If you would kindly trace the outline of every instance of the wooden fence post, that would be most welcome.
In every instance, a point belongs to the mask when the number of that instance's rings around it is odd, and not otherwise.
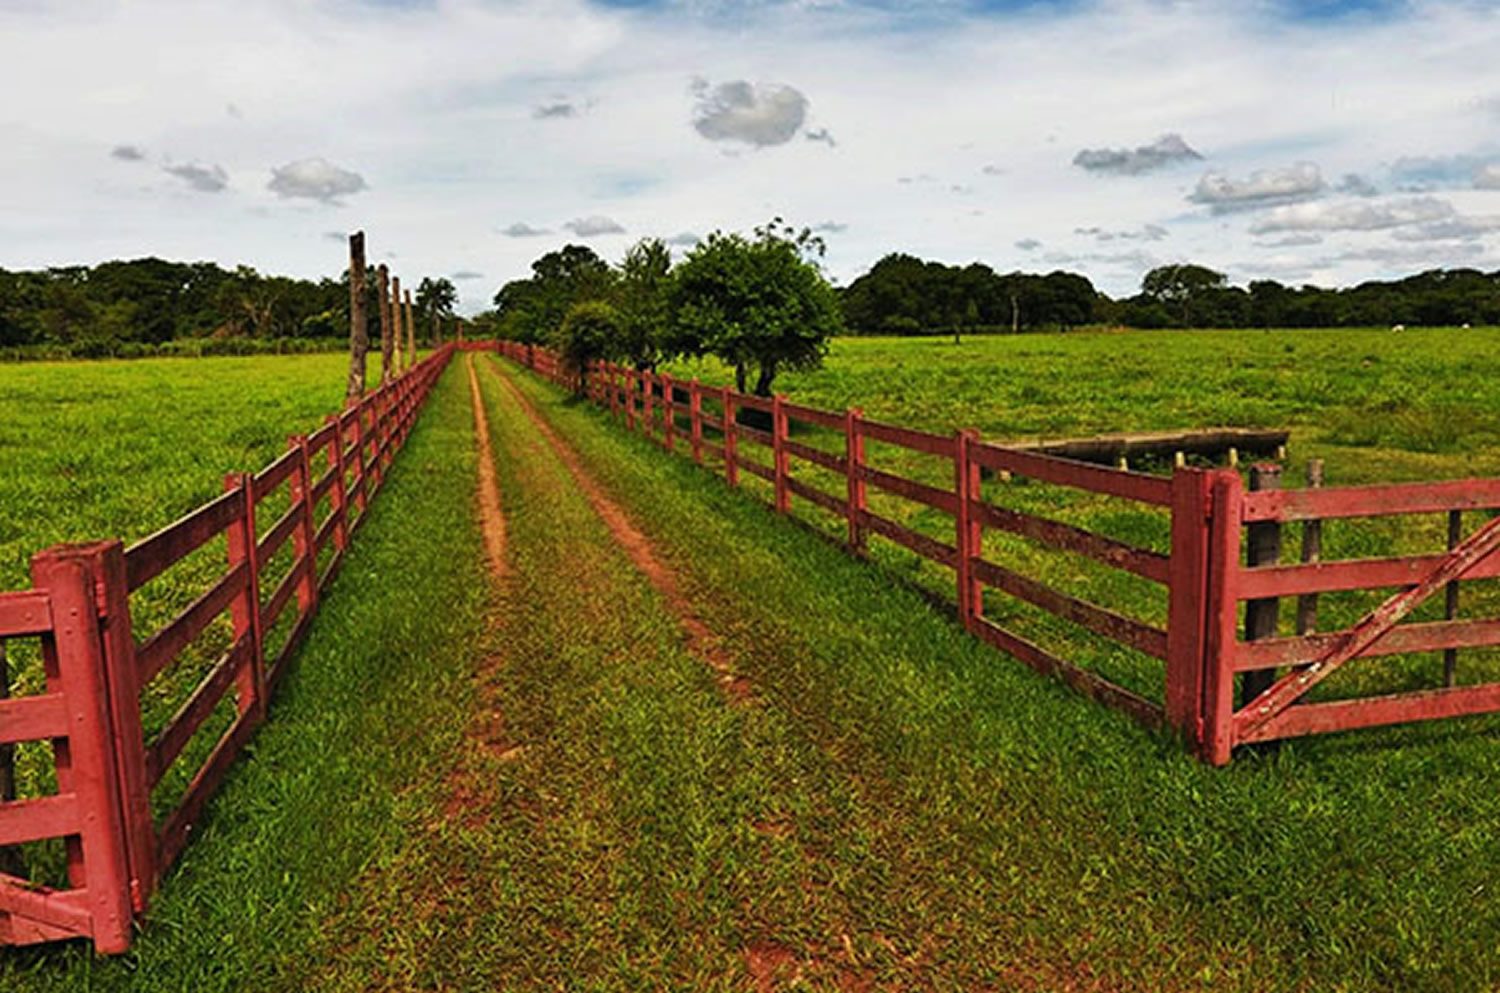
[[[48,691],[62,695],[69,735],[54,744],[54,760],[60,794],[73,794],[79,816],[79,833],[66,839],[69,878],[74,886],[84,888],[95,947],[104,954],[122,953],[129,948],[133,914],[129,858],[123,819],[105,659],[101,635],[97,594],[99,579],[88,549],[60,547],[40,553],[31,560],[33,587],[48,591],[53,621],[52,637],[43,644]]]
[[[288,438],[289,446],[300,453],[290,480],[292,501],[303,506],[303,525],[294,531],[294,553],[297,560],[295,567],[303,569],[302,581],[297,586],[299,613],[304,618],[316,608],[318,592],[315,507],[312,501],[312,478],[306,435],[295,435]]]
[[[675,394],[672,377],[664,372],[660,377],[663,393],[663,412],[664,416],[663,443],[668,452],[673,452],[675,448]]]
[[[1206,608],[1206,639],[1203,670],[1203,758],[1215,765],[1228,764],[1233,746],[1234,684],[1233,658],[1237,640],[1240,555],[1244,487],[1238,472],[1233,470],[1216,470],[1210,474],[1213,480]]]
[[[846,516],[848,528],[847,543],[851,551],[856,555],[863,556],[867,553],[867,539],[862,517],[868,506],[866,484],[862,474],[865,461],[865,447],[862,426],[863,412],[859,407],[846,409],[845,420]]]
[[[1206,662],[1212,475],[1200,469],[1181,467],[1172,476],[1171,531],[1168,620],[1168,656],[1166,664],[1165,715],[1168,724],[1196,747],[1204,746],[1203,680]]]
[[[790,493],[787,483],[789,472],[789,464],[785,446],[788,430],[788,422],[784,407],[785,400],[784,395],[778,393],[773,396],[772,427],[775,508],[778,513],[787,514],[790,509]]]
[[[1282,527],[1279,521],[1257,521],[1248,526],[1247,567],[1252,568],[1278,565],[1282,549]],[[1245,611],[1245,641],[1255,641],[1274,638],[1279,630],[1280,599],[1272,597],[1248,601]],[[1246,706],[1275,682],[1276,674],[1274,668],[1244,673],[1241,680],[1240,707]],[[1252,492],[1279,490],[1281,486],[1281,467],[1273,463],[1257,463],[1250,470],[1250,488]]]
[[[721,389],[721,405],[724,427],[723,443],[724,447],[724,464],[725,478],[728,485],[738,487],[737,442],[737,418],[733,391],[726,386]]]
[[[637,371],[627,369],[623,378],[625,409],[625,421],[627,430],[634,431],[636,427],[636,409],[634,384]]]
[[[981,498],[980,466],[971,459],[971,446],[978,442],[978,431],[965,428],[957,433],[954,440],[955,491],[957,506],[955,517],[957,557],[957,601],[961,625],[967,630],[974,630],[976,618],[982,614],[982,586],[974,577],[973,560],[982,556],[982,528],[975,506]]]
[[[1460,603],[1460,585],[1457,579],[1445,585],[1445,620],[1452,621],[1458,618]],[[1453,510],[1448,513],[1447,547],[1450,552],[1460,544],[1462,537],[1462,525],[1463,513],[1459,510]],[[1450,687],[1455,685],[1458,648],[1448,648],[1443,651],[1443,686]]]
[[[341,418],[336,415],[331,415],[326,419],[333,424],[333,436],[329,459],[330,467],[335,474],[331,497],[332,501],[331,510],[336,520],[334,536],[336,549],[341,554],[347,549],[349,542],[343,432]]]
[[[140,711],[141,688],[129,602],[129,591],[123,544],[113,539],[90,548],[104,622],[102,642],[118,781],[131,881],[130,888],[131,905],[136,912],[144,911],[147,900],[158,884],[156,840],[145,768],[145,744]]]
[[[701,465],[703,460],[702,455],[702,443],[703,433],[701,401],[702,397],[699,380],[695,377],[690,381],[689,390],[689,410],[691,430],[691,449],[694,462]]]
[[[350,264],[349,268],[350,306],[350,364],[346,386],[346,402],[356,399],[364,393],[368,335],[365,318],[365,240],[362,230],[349,236]]]
[[[643,396],[643,434],[648,438],[654,438],[654,387],[652,382],[653,376],[648,370],[641,373]]]
[[[257,723],[265,718],[268,707],[268,695],[264,668],[263,635],[260,614],[259,558],[256,548],[256,494],[253,474],[232,472],[224,477],[225,492],[239,490],[242,496],[244,509],[241,521],[226,530],[228,564],[232,570],[244,563],[247,570],[246,588],[234,597],[230,605],[234,643],[249,636],[251,652],[249,663],[241,671],[239,681],[239,713],[254,710]]]

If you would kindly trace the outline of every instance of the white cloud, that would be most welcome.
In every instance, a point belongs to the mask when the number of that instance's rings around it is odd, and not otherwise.
[[[1260,234],[1284,231],[1375,231],[1423,223],[1446,220],[1455,216],[1456,210],[1450,202],[1432,197],[1416,197],[1375,203],[1364,201],[1328,201],[1288,205],[1275,208],[1251,225],[1250,232]]]
[[[129,144],[115,145],[111,150],[110,156],[117,160],[132,162],[144,160],[146,156],[144,151],[138,146]]]
[[[1263,207],[1294,202],[1318,196],[1324,191],[1325,185],[1317,165],[1303,161],[1287,168],[1257,170],[1244,179],[1235,179],[1219,172],[1207,172],[1199,181],[1189,200],[1210,206],[1218,211]]]
[[[778,83],[753,84],[744,80],[735,80],[710,87],[706,80],[697,80],[693,89],[697,98],[693,124],[699,134],[712,141],[734,141],[758,147],[778,145],[788,142],[803,125],[809,105],[807,98],[794,87]]]
[[[1476,170],[1473,179],[1473,184],[1476,189],[1487,190],[1500,190],[1500,163],[1489,163]]]
[[[562,225],[565,229],[581,237],[621,234],[625,233],[625,228],[613,219],[602,215],[594,215],[569,221]]]
[[[216,193],[224,191],[228,185],[228,175],[220,165],[205,165],[194,163],[164,166],[163,171],[181,180],[197,192]]]
[[[284,198],[302,198],[334,203],[338,197],[360,192],[367,188],[365,180],[359,174],[334,165],[321,158],[307,158],[274,168],[267,189]]]
[[[514,222],[499,232],[509,238],[530,238],[544,236],[551,233],[550,229],[534,227],[523,222]]]
[[[1189,161],[1201,160],[1203,156],[1189,146],[1179,134],[1170,133],[1161,136],[1152,143],[1134,148],[1101,148],[1080,150],[1074,157],[1073,164],[1087,171],[1125,175],[1137,175]]]
[[[1032,252],[1042,247],[1042,242],[1033,238],[1026,238],[1014,241],[1014,246],[1024,252]]]
[[[1169,234],[1167,229],[1157,224],[1149,223],[1136,230],[1110,230],[1095,226],[1075,228],[1073,233],[1090,237],[1100,242],[1123,241],[1157,241],[1165,239]]]

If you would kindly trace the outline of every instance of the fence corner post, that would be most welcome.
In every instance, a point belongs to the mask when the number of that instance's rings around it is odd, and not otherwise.
[[[1171,543],[1169,566],[1168,647],[1165,677],[1165,715],[1168,724],[1200,751],[1204,740],[1202,701],[1208,616],[1207,607],[1212,478],[1208,472],[1195,468],[1178,467],[1172,476]]]
[[[1240,563],[1244,484],[1237,470],[1221,469],[1213,472],[1209,544],[1203,677],[1203,757],[1214,765],[1228,764],[1235,743],[1233,723],[1235,682],[1233,664],[1238,637]]]

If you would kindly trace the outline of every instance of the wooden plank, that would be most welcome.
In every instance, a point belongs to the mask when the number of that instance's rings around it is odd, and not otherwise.
[[[321,553],[327,546],[329,540],[335,532],[338,522],[336,514],[330,514],[318,528],[314,537],[314,554]]]
[[[767,481],[774,483],[775,477],[774,468],[756,463],[737,459],[736,464],[738,469],[746,471]]]
[[[1406,587],[1415,585],[1441,564],[1446,555],[1436,554],[1396,558],[1340,560],[1266,567],[1246,571],[1239,582],[1240,599],[1339,591]],[[1466,580],[1500,577],[1500,554],[1491,554],[1473,567],[1465,576]]]
[[[734,395],[736,406],[740,408],[757,410],[771,414],[774,404],[773,398],[765,398],[750,394],[736,393]]]
[[[29,842],[78,834],[81,828],[81,812],[77,797],[74,793],[62,793],[57,795],[18,801],[0,803],[0,846],[10,846]]]
[[[982,558],[972,560],[974,576],[984,583],[1095,633],[1162,660],[1167,658],[1167,633],[1163,630],[1074,597],[1067,595]]]
[[[337,471],[335,467],[328,469],[317,481],[312,488],[311,502],[314,506],[318,505],[333,487],[337,480]]]
[[[219,741],[208,759],[195,775],[186,792],[180,805],[168,818],[159,834],[158,847],[158,864],[163,870],[171,865],[182,850],[191,829],[197,822],[208,799],[219,786],[233,761],[255,729],[254,711],[243,713]]]
[[[1061,550],[1082,555],[1110,566],[1162,584],[1170,582],[1170,559],[1167,555],[1143,549],[1067,524],[986,503],[975,503],[975,511],[986,527],[1019,535]]]
[[[19,591],[0,593],[0,638],[35,635],[49,632],[52,627],[50,600],[45,591]]]
[[[935,487],[867,466],[861,466],[858,470],[860,479],[883,490],[944,512],[950,515],[957,515],[958,499],[953,492]]]
[[[841,518],[845,515],[845,505],[843,499],[834,497],[809,485],[794,477],[788,477],[787,485],[791,492],[828,511]]]
[[[866,437],[882,442],[945,458],[952,458],[955,450],[956,440],[951,436],[943,436],[862,418],[861,429]]]
[[[235,492],[228,492],[128,548],[125,553],[128,590],[133,592],[177,562],[221,533],[229,526],[242,518],[244,509],[242,496]]]
[[[288,478],[295,469],[300,456],[296,448],[287,451],[254,476],[257,499],[271,492]]]
[[[1397,625],[1361,653],[1361,659],[1455,648],[1473,648],[1500,645],[1500,620],[1475,620],[1471,621],[1442,621]],[[1233,662],[1236,673],[1306,664],[1319,657],[1335,645],[1344,632],[1332,632],[1299,637],[1289,637],[1237,643]]]
[[[1438,689],[1428,691],[1315,703],[1302,703],[1285,709],[1269,721],[1242,735],[1240,740],[1246,742],[1264,741],[1394,724],[1486,714],[1500,711],[1500,684],[1492,684]]]
[[[182,650],[202,633],[230,604],[233,598],[245,591],[249,573],[247,563],[241,562],[138,648],[136,656],[142,686],[147,684],[169,665]]]
[[[146,752],[146,774],[148,786],[153,789],[196,732],[219,704],[249,658],[251,643],[247,636],[226,652],[178,709]]]
[[[953,546],[904,527],[896,522],[865,510],[858,512],[860,526],[883,536],[923,557],[950,568],[957,568],[957,549]]]
[[[1088,438],[1062,439],[1031,442],[1011,442],[1012,447],[1057,457],[1099,463],[1114,463],[1118,458],[1136,455],[1171,456],[1178,452],[1209,456],[1218,455],[1231,448],[1244,452],[1272,455],[1288,443],[1290,431],[1235,428],[1213,428],[1184,432],[1168,432],[1100,435]]]
[[[736,433],[739,437],[748,439],[767,448],[775,449],[773,433],[744,425],[739,423]]]
[[[1289,521],[1487,509],[1500,507],[1500,479],[1470,479],[1432,483],[1411,483],[1356,487],[1328,487],[1246,495],[1243,515],[1244,521],[1269,520]]]
[[[1087,697],[1126,714],[1149,728],[1156,729],[1163,724],[1163,710],[1159,705],[1092,672],[1059,658],[1027,640],[1000,627],[986,617],[975,617],[972,629],[977,636],[999,650],[1019,660],[1042,675],[1056,678]]]
[[[844,424],[844,415],[793,403],[789,401],[783,404],[784,411],[791,419],[813,424],[842,432]]]
[[[292,505],[257,544],[258,565],[263,568],[271,559],[302,522],[302,516],[305,511],[304,506],[300,501]]]
[[[68,733],[66,702],[61,693],[49,693],[39,695],[5,699],[0,699],[0,744],[6,745],[24,742],[66,737]]]
[[[325,424],[307,437],[308,456],[311,457],[320,454],[323,449],[328,447],[334,439],[335,428],[331,422]]]
[[[85,892],[78,890],[53,890],[10,875],[0,875],[0,916],[11,915],[9,935],[0,933],[0,943],[25,944],[76,937],[92,936],[92,916],[84,900]],[[53,934],[50,929],[60,929],[64,934]]]
[[[846,471],[844,459],[840,456],[788,439],[784,443],[784,448],[788,454],[818,465],[843,475]]]
[[[1032,479],[1160,506],[1170,506],[1172,495],[1171,479],[1116,469],[1105,468],[1086,463],[1011,449],[990,443],[980,443],[975,446],[973,456],[982,466],[996,472],[1008,472]]]

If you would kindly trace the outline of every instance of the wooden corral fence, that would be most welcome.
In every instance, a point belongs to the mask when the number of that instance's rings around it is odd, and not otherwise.
[[[290,437],[288,451],[258,473],[230,473],[221,496],[128,548],[117,541],[55,547],[33,557],[31,590],[0,593],[0,639],[38,638],[45,668],[45,692],[0,701],[0,746],[51,741],[57,793],[0,803],[0,848],[49,839],[65,839],[69,888],[53,889],[0,873],[0,944],[20,945],[85,936],[103,953],[122,953],[130,944],[135,916],[143,912],[163,872],[177,858],[210,797],[258,724],[349,544],[434,383],[454,351],[450,344],[335,416],[311,435]],[[132,594],[223,534],[228,569],[183,611],[143,637],[132,621]],[[148,739],[142,730],[143,695],[179,662],[185,649],[227,611],[232,623],[232,642],[161,729]],[[234,714],[170,811],[154,817],[151,796],[193,737],[232,693]],[[288,541],[295,553],[287,574],[264,596],[260,574]],[[257,527],[257,511],[270,496],[288,507],[268,528]],[[291,609],[289,632],[271,654],[266,636]]]
[[[1303,735],[1500,711],[1500,682],[1455,685],[1457,651],[1500,646],[1500,617],[1459,618],[1459,583],[1500,577],[1500,484],[1492,479],[1377,486],[1281,490],[1277,465],[1252,467],[1250,492],[1238,470],[1177,467],[1171,476],[1148,475],[987,443],[973,429],[940,435],[866,419],[858,409],[836,412],[799,405],[780,395],[767,398],[601,362],[587,376],[587,394],[630,427],[717,469],[732,486],[746,473],[769,482],[775,511],[786,514],[797,500],[844,520],[849,550],[862,554],[872,533],[954,571],[958,617],[965,628],[1002,651],[1147,724],[1173,727],[1207,762],[1225,764],[1235,746]],[[1071,594],[985,557],[985,531],[1006,532],[1046,548],[1089,559],[1161,587],[1166,597],[1165,626]],[[981,471],[1003,478],[1022,478],[1158,509],[1169,518],[1169,550],[1148,549],[1048,517],[999,506],[982,496]],[[1132,691],[986,617],[985,591],[993,590],[1161,664],[1161,700]],[[1332,561],[1322,558],[1322,535],[1326,520],[1442,514],[1447,522],[1447,547],[1433,554]],[[1364,683],[1319,685],[1354,662],[1377,666],[1389,656],[1431,656],[1434,686],[1361,694]],[[938,487],[873,467],[865,456],[868,441],[926,454],[951,465],[950,484]],[[870,510],[871,488],[915,503],[952,519],[952,541],[938,540]],[[1348,627],[1315,633],[1319,595],[1363,593],[1373,602]],[[501,342],[500,353],[569,389],[580,385],[553,351]],[[798,424],[844,434],[842,452],[814,447],[792,437]],[[843,479],[841,491],[820,490],[797,475],[799,463],[817,466]],[[1294,523],[1302,529],[1302,561],[1282,564],[1282,528]],[[1400,624],[1441,592],[1445,601],[1442,619]],[[1281,600],[1296,598],[1295,618],[1279,609]],[[1464,536],[1463,515],[1485,522]],[[744,422],[746,410],[758,411],[761,428]]]

